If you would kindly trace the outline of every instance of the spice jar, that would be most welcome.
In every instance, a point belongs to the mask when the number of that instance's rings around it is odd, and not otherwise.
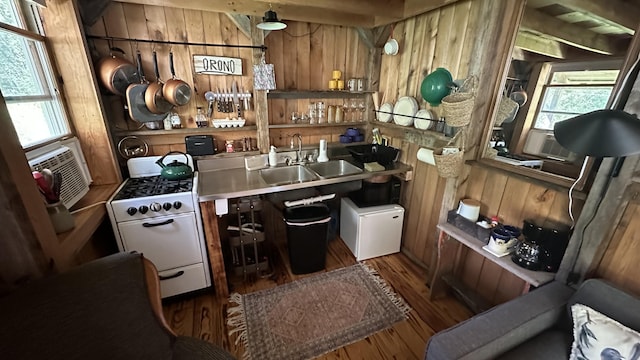
[[[227,153],[231,153],[234,152],[234,141],[232,140],[226,140],[225,144],[225,148]]]
[[[202,107],[197,107],[197,113],[195,119],[196,124],[198,128],[203,128],[208,126],[208,122],[203,112]]]
[[[177,113],[171,113],[171,123],[172,129],[178,129],[182,128],[182,125],[180,117]]]

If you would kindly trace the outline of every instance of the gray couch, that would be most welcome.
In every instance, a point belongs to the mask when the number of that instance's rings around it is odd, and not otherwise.
[[[427,344],[425,358],[431,360],[471,359],[475,360],[490,359],[568,359],[573,340],[572,323],[569,308],[575,303],[584,304],[635,330],[640,330],[640,300],[601,280],[591,279],[584,282],[576,291],[558,281],[543,286],[527,294],[477,315],[455,326],[435,334]]]
[[[0,299],[0,358],[16,360],[23,359],[58,359],[62,360],[99,359],[111,360],[122,359],[215,359],[226,360],[234,358],[224,350],[204,341],[195,338],[176,336],[167,325],[163,317],[156,271],[152,264],[139,254],[120,253],[90,262],[63,274],[43,279],[24,286]]]

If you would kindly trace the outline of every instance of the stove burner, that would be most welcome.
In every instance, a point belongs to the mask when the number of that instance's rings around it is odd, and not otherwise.
[[[114,200],[119,200],[166,194],[186,192],[190,192],[192,190],[193,182],[193,177],[185,180],[167,180],[158,175],[149,177],[129,178],[126,183],[113,199]]]

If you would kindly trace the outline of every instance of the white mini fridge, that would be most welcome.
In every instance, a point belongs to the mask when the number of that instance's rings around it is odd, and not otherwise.
[[[345,243],[347,245],[358,261],[399,252],[400,251],[402,231],[404,212],[404,208],[396,204],[367,207],[360,208],[350,199],[345,197],[341,199],[340,226],[340,236]]]

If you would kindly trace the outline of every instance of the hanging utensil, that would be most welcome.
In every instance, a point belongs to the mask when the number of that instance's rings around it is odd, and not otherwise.
[[[207,91],[204,96],[208,103],[207,116],[210,119],[213,111],[213,104],[215,100],[215,94],[211,91]]]
[[[139,122],[160,121],[166,117],[166,114],[154,114],[150,112],[145,103],[145,93],[149,85],[144,76],[144,72],[142,66],[141,55],[139,51],[137,53],[137,62],[138,72],[140,75],[141,83],[129,85],[126,92],[127,103],[129,115],[131,119]]]
[[[184,81],[177,78],[175,74],[174,64],[173,57],[173,52],[169,52],[169,61],[172,78],[166,82],[163,88],[163,95],[166,100],[172,104],[176,106],[182,106],[187,104],[190,100],[192,94],[191,87]]]
[[[166,100],[163,96],[163,87],[164,85],[161,79],[159,72],[157,60],[157,54],[155,50],[153,52],[153,60],[154,70],[156,78],[155,82],[151,83],[145,91],[145,103],[147,107],[152,113],[157,114],[166,114],[174,106]]]
[[[232,84],[232,89],[233,103],[239,120],[241,117],[241,112],[239,98],[237,86],[235,79]]]
[[[134,64],[119,56],[114,55],[113,52],[119,52],[124,54],[124,51],[116,47],[112,47],[108,57],[101,58],[96,64],[97,73],[103,85],[112,93],[118,95],[125,95],[127,89],[129,85],[140,82],[140,76]]]
[[[523,89],[521,85],[520,85],[518,90],[514,91],[510,94],[510,98],[516,102],[520,107],[524,105],[527,102],[528,96],[524,89]]]

